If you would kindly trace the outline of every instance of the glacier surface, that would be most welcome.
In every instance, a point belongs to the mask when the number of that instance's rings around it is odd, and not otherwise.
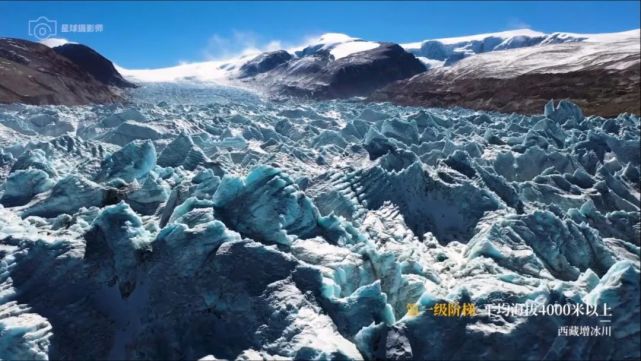
[[[585,117],[577,106],[567,101],[549,103],[540,115],[499,114],[456,109],[427,109],[347,101],[271,103],[232,88],[193,89],[157,83],[136,90],[133,104],[72,107],[1,105],[0,115],[0,359],[399,359],[639,359],[640,116],[623,114],[615,118]],[[559,337],[559,327],[593,325],[597,319],[585,316],[530,317],[487,313],[486,306],[503,302],[525,305],[584,305],[610,307],[611,336]],[[431,310],[438,303],[474,303],[478,313],[472,317],[436,317]],[[408,312],[408,305],[416,305],[417,313]]]

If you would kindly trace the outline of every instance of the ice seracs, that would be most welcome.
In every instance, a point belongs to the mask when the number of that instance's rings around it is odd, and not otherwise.
[[[66,358],[161,359],[410,359],[533,358],[638,359],[639,253],[639,117],[628,113],[609,118],[587,116],[576,103],[555,99],[532,115],[492,113],[462,109],[418,108],[356,101],[268,102],[237,90],[183,86],[134,89],[139,101],[124,106],[38,107],[19,105],[1,107],[0,192],[0,359],[62,359]],[[539,307],[551,305],[610,306],[611,337],[558,337],[560,326],[594,326],[598,318],[587,316],[524,317],[489,313],[486,306],[504,302]],[[433,314],[435,304],[475,304],[474,317],[441,317]],[[40,129],[60,124],[55,119],[74,119],[78,126],[61,135]],[[118,136],[113,131],[126,124],[136,125]]]
[[[157,159],[157,155],[155,147],[152,141],[148,139],[146,140],[135,140],[127,144],[119,150],[102,161],[100,173],[96,174],[96,179],[101,180],[108,180],[121,179],[128,183],[138,179],[144,178],[156,164]],[[139,138],[146,138],[144,135]]]
[[[37,314],[20,311],[16,305],[12,303],[0,306],[0,335],[2,335],[2,341],[0,341],[0,356],[36,360],[47,360],[49,351],[50,343],[49,339],[53,336],[52,328],[47,319]]]
[[[146,253],[151,251],[151,241],[149,233],[144,229],[141,219],[126,203],[122,202],[116,205],[105,207],[94,220],[91,227],[84,236],[87,245],[85,256],[88,264],[96,269],[96,277],[98,282],[116,282],[123,298],[128,297],[135,288],[137,283],[137,269],[143,262]]]
[[[234,229],[246,237],[282,244],[290,244],[289,234],[305,239],[317,235],[322,231],[319,227],[319,214],[309,198],[304,196],[290,178],[274,168],[266,167],[255,168],[244,180],[230,177],[223,178],[213,198],[216,214]]]

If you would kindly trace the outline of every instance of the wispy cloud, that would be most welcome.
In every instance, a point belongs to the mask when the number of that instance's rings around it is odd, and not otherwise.
[[[270,51],[282,49],[286,46],[280,41],[276,40],[264,40],[256,33],[249,31],[233,31],[231,35],[227,36],[218,34],[214,34],[209,38],[205,47],[202,51],[204,57],[208,60],[216,60],[227,59],[240,56],[255,54],[266,51]]]
[[[509,18],[506,25],[507,29],[506,30],[527,29],[532,29],[531,25],[519,18],[515,17],[510,17],[512,18]]]

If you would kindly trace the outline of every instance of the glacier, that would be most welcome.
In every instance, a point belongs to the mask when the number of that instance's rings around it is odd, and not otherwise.
[[[638,359],[641,355],[639,340],[640,220],[640,117],[629,113],[610,118],[584,115],[579,107],[566,100],[552,101],[537,115],[506,114],[462,109],[417,108],[359,101],[269,101],[238,89],[157,83],[132,90],[133,102],[121,105],[61,106],[0,105],[0,359],[290,359],[313,360],[346,359]],[[593,326],[600,321],[591,316],[520,316],[488,313],[487,304],[610,306],[611,336],[562,337],[558,333],[561,326]],[[431,310],[439,303],[473,303],[477,311],[474,317],[436,317]]]

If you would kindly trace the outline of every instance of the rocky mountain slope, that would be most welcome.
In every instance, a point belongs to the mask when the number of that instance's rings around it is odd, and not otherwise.
[[[133,83],[126,81],[122,76],[115,68],[112,62],[92,49],[82,44],[68,43],[63,45],[54,47],[53,50],[57,53],[65,57],[75,63],[78,67],[92,75],[95,79],[104,84],[124,88],[136,87]]]
[[[95,103],[109,103],[123,100],[116,86],[128,86],[128,82],[124,81],[113,67],[113,64],[89,48],[82,46],[65,47],[61,50],[62,54],[42,44],[20,39],[0,38],[0,103],[53,104],[73,105]],[[71,50],[80,48],[84,54],[91,54],[90,58],[83,60],[81,52]],[[68,59],[64,54],[70,55]]]
[[[535,46],[471,55],[449,66],[436,67],[411,79],[403,80],[377,91],[370,99],[378,101],[390,101],[400,104],[444,107],[459,106],[477,109],[534,114],[550,99],[569,98],[579,104],[586,113],[613,116],[623,112],[640,114],[640,40],[638,30],[624,33],[587,37],[583,40],[571,41],[559,44],[548,44],[543,42]]]

